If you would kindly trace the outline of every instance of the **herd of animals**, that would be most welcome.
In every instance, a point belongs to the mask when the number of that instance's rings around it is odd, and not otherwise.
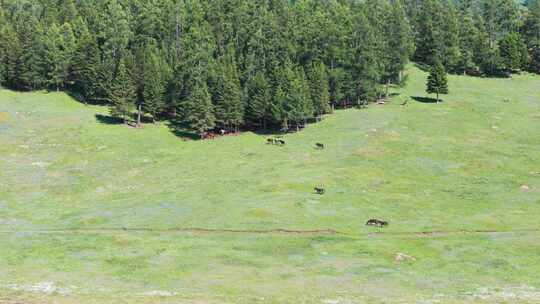
[[[366,222],[367,227],[368,226],[381,227],[385,227],[389,225],[390,224],[386,221],[375,219],[371,219]],[[280,137],[275,137],[277,138],[268,138],[267,140],[267,144],[282,146],[283,146],[287,143]],[[314,187],[315,193],[319,195],[324,195],[326,192],[325,188],[321,187]],[[325,149],[325,145],[322,143],[316,143],[315,148],[318,149]]]

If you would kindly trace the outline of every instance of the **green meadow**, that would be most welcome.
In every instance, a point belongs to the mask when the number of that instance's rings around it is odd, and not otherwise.
[[[176,135],[166,122],[135,129],[101,119],[109,113],[105,107],[80,104],[64,93],[49,92],[23,93],[0,90],[0,303],[311,303],[334,304],[359,303],[540,303],[540,77],[524,74],[508,79],[495,79],[449,76],[449,93],[439,105],[428,101],[425,91],[426,74],[411,65],[406,88],[393,88],[393,98],[384,105],[371,105],[366,109],[339,110],[300,132],[284,135],[285,146],[266,145],[267,136],[248,132],[207,141],[191,140]],[[372,217],[389,221],[388,228],[369,227],[364,224]],[[313,187],[321,185],[327,190],[325,195],[314,194]],[[325,143],[325,150],[314,149],[317,142]]]

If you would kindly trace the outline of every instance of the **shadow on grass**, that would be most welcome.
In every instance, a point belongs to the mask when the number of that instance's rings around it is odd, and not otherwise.
[[[95,117],[98,122],[104,124],[116,125],[124,123],[122,119],[113,117],[106,115],[99,114],[95,114]]]
[[[175,120],[170,120],[166,122],[166,124],[170,131],[176,136],[184,139],[195,140],[201,140],[201,137],[197,134],[189,130],[189,129],[186,125]]]
[[[437,103],[437,100],[435,98],[427,97],[411,96],[412,99],[419,102],[424,103]],[[439,100],[439,102],[442,102],[442,100]]]

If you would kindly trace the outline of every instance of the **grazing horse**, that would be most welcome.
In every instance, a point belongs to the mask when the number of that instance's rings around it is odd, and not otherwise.
[[[324,149],[325,147],[325,145],[321,143],[316,143],[316,148],[320,149]]]
[[[275,144],[276,140],[273,138],[268,138],[267,140],[267,144]]]
[[[389,225],[390,224],[386,221],[379,220],[377,219],[371,219],[367,221],[366,225],[369,226],[384,227]]]
[[[325,189],[320,187],[315,187],[314,190],[315,190],[317,194],[321,195],[325,194]]]

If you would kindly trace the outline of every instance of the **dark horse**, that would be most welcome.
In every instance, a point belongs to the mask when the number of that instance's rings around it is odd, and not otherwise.
[[[316,148],[320,149],[324,149],[325,147],[325,145],[321,143],[316,143]]]
[[[367,221],[366,225],[369,226],[384,227],[389,225],[390,224],[386,221],[379,220],[377,219],[371,219]]]
[[[325,194],[325,189],[320,187],[315,187],[314,190],[315,190],[317,194],[321,195]]]

